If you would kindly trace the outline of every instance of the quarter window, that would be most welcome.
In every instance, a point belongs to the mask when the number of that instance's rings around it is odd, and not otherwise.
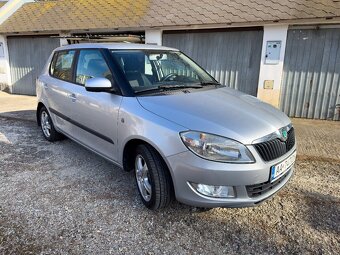
[[[60,51],[55,59],[54,57],[55,61],[53,59],[51,70],[51,75],[59,79],[68,81],[72,81],[72,67],[75,54],[75,50],[72,50],[68,51]]]
[[[79,56],[76,73],[76,83],[84,85],[87,79],[100,77],[98,78],[106,78],[110,80],[112,83],[112,74],[107,64],[100,51],[98,50],[81,50]]]

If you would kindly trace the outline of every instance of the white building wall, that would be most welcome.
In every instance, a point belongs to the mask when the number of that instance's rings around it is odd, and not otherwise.
[[[162,30],[146,30],[145,33],[145,43],[147,44],[162,45]]]
[[[0,62],[0,90],[7,90],[11,93],[10,89],[11,81],[9,63],[9,58],[7,42],[7,38],[5,36],[1,35],[0,36],[0,43],[2,44],[3,50],[3,52],[1,49]]]
[[[264,26],[264,30],[262,50],[258,88],[258,93],[257,97],[264,101],[273,105],[277,107],[279,106],[279,101],[281,86],[283,70],[283,66],[285,53],[287,33],[288,29],[288,25],[270,25]],[[265,64],[267,41],[281,41],[281,47],[280,56],[278,64]],[[273,84],[273,88],[264,88],[265,81],[268,81],[269,84]]]
[[[67,39],[63,38],[64,37],[69,37],[72,35],[68,33],[61,33],[59,34],[61,38],[60,39],[60,46],[64,46],[68,45],[68,43]]]

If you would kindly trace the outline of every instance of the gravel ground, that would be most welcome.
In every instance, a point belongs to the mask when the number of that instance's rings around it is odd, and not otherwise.
[[[297,254],[340,254],[340,129],[340,122],[330,122],[303,120],[294,120],[300,146],[294,176],[288,185],[275,196],[258,207],[238,209],[227,209],[217,208],[205,212],[174,202],[171,208],[158,212],[149,211],[141,204],[135,185],[132,173],[127,173],[68,139],[52,144],[44,140],[36,124],[31,121],[8,117],[0,117],[0,254],[209,254],[272,254],[276,253]]]

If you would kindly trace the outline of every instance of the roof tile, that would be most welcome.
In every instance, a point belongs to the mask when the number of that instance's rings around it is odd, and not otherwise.
[[[0,33],[72,30],[126,28],[158,26],[168,26],[225,23],[268,22],[276,20],[284,20],[318,18],[335,17],[340,17],[340,4],[331,0],[189,0],[185,1],[181,0],[71,0],[56,0],[27,3],[20,8],[0,26]]]

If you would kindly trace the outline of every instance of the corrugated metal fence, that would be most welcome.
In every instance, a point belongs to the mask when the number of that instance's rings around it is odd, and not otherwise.
[[[218,31],[206,32],[165,32],[163,35],[163,45],[179,49],[189,56],[204,68],[221,83],[249,94],[256,96],[257,92],[263,34],[263,30],[251,30],[249,31]]]
[[[9,58],[12,84],[12,93],[21,94],[31,95],[35,95],[35,80],[40,74],[47,60],[53,49],[60,46],[60,40],[56,38],[42,37],[8,37]]]
[[[291,117],[298,117],[320,119],[327,119],[340,120],[340,114],[340,29],[290,29],[288,33],[285,56],[280,108]]]

